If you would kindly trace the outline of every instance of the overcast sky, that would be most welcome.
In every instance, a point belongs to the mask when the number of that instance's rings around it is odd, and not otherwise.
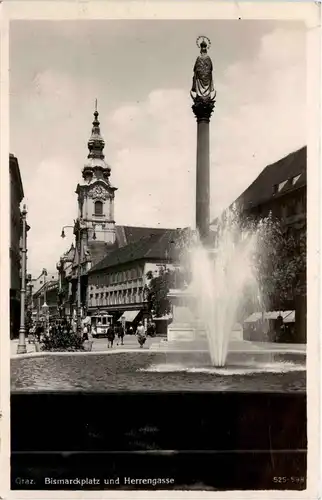
[[[116,224],[180,227],[194,225],[195,201],[196,124],[191,108],[190,92],[193,66],[198,53],[195,41],[199,34],[207,35],[212,43],[209,53],[213,61],[217,103],[211,122],[211,216],[215,217],[246,188],[266,165],[306,144],[306,55],[304,23],[229,20],[223,21],[47,21],[13,21],[10,30],[10,151],[18,157],[23,181],[30,225],[28,261],[29,272],[36,274],[44,267],[52,269],[72,238],[60,239],[61,225],[72,224],[77,210],[77,197],[75,193],[88,152],[87,143],[91,130],[95,97],[98,101],[102,134],[106,142],[105,155],[112,169],[111,181],[117,188],[115,203]]]

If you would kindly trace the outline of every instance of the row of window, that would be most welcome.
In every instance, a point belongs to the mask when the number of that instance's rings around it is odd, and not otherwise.
[[[127,304],[141,302],[143,301],[143,288],[138,288],[140,289],[135,289],[131,290],[115,292],[108,292],[102,293],[90,294],[90,301],[91,305],[108,305]]]
[[[91,277],[90,282],[91,285],[106,286],[111,285],[116,283],[120,283],[136,279],[141,278],[143,274],[143,269],[139,267],[139,268],[128,269],[128,270],[106,274],[102,274]]]
[[[290,179],[287,179],[273,186],[273,190],[274,194],[276,194],[282,191],[284,187],[288,184],[291,186],[295,186],[295,185],[300,178],[302,174],[299,174],[294,177]]]

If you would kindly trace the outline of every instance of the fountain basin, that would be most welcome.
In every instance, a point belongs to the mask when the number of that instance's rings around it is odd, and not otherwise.
[[[112,391],[117,390],[140,391],[196,391],[200,392],[241,391],[271,391],[286,392],[299,391],[306,392],[305,353],[280,351],[268,352],[230,352],[229,366],[217,369],[211,365],[208,352],[202,351],[192,351],[160,349],[154,350],[149,349],[132,352],[119,350],[106,353],[59,353],[41,354],[24,358],[15,358],[11,360],[11,391],[64,391],[69,390],[94,391]]]

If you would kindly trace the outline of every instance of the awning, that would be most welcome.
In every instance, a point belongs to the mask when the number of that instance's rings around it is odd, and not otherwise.
[[[275,320],[279,317],[277,316],[282,316],[284,322],[294,322],[295,320],[295,311],[271,311],[263,313],[257,312],[252,314],[243,322],[246,323],[254,323],[263,319],[266,320]]]
[[[125,311],[122,315],[119,320],[124,320],[127,322],[133,322],[134,320],[140,312],[141,311],[136,310],[132,310],[130,311]]]
[[[172,319],[172,316],[168,314],[169,315],[165,315],[161,317],[154,317],[152,318],[154,322],[155,321],[160,320],[164,320],[168,321]]]
[[[253,323],[262,319],[262,313],[253,313],[243,322],[246,323]]]
[[[83,325],[87,325],[91,324],[91,317],[87,316],[82,320]]]
[[[286,311],[287,315],[284,316],[284,323],[291,323],[295,322],[295,311]],[[285,314],[284,312],[283,314]]]

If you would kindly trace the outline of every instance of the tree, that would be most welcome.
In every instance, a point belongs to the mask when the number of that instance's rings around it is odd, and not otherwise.
[[[148,308],[150,313],[157,317],[161,317],[171,312],[171,305],[169,299],[167,297],[173,281],[172,277],[172,273],[166,267],[161,267],[157,276],[154,276],[152,271],[149,271],[146,276],[149,281],[147,288],[147,296]]]
[[[177,230],[175,237],[171,244],[167,253],[167,257],[172,263],[178,266],[174,269],[169,269],[167,265],[160,267],[157,277],[151,270],[146,276],[149,281],[146,292],[149,312],[159,318],[171,312],[171,304],[168,298],[169,289],[181,289],[185,287],[190,278],[190,271],[186,251],[190,246],[195,233],[188,228]]]
[[[264,301],[266,308],[283,309],[286,303],[294,300],[295,296],[300,295],[305,295],[306,291],[306,228],[299,230],[289,227],[285,227],[279,220],[275,219],[270,216],[259,224],[259,242],[257,254],[255,256],[255,267],[257,272],[261,295]]]
[[[159,318],[163,316],[171,313],[171,304],[168,296],[170,289],[180,289],[184,287],[184,277],[182,271],[179,269],[170,269],[164,266],[159,269],[158,275],[154,276],[153,272],[149,271],[146,276],[149,281],[147,288],[147,299],[149,312],[154,316]]]

